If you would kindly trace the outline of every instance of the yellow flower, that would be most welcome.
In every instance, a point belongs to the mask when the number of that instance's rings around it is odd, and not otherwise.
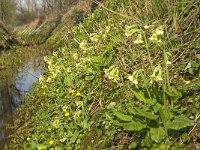
[[[167,60],[166,64],[169,65],[171,65],[173,63]]]
[[[84,41],[80,43],[79,47],[84,50],[85,49],[87,49],[87,43],[84,39]]]
[[[72,56],[75,60],[78,59],[78,54],[76,53],[75,52]]]
[[[66,105],[65,104],[62,108],[63,111],[66,112],[67,112],[68,106]]]
[[[48,77],[47,82],[50,82],[48,83],[52,82],[52,78]]]
[[[158,81],[162,81],[163,79],[162,80],[162,75],[161,66],[159,66],[155,67],[155,68],[152,75],[150,76],[153,80],[157,82]]]
[[[128,76],[128,79],[133,83],[136,85],[138,84],[138,80],[136,78],[135,80],[133,76]]]
[[[138,71],[133,71],[135,72],[131,75],[129,75],[127,79],[133,83],[133,84],[138,85],[138,77],[140,72]]]
[[[134,25],[128,26],[128,24],[125,28],[125,35],[128,37],[139,31],[139,30],[136,25]]]
[[[110,26],[106,26],[106,28],[105,32],[108,33],[110,30]]]
[[[144,29],[146,29],[146,30],[151,28],[155,25],[151,24],[153,25],[146,25],[145,24]]]
[[[98,40],[98,34],[94,33],[92,33],[91,35],[90,33],[90,38],[92,42],[97,42]]]
[[[137,37],[137,39],[133,42],[136,44],[140,44],[144,43],[143,38],[142,40],[142,35],[140,33]]]
[[[40,76],[39,79],[39,83],[42,84],[45,82],[45,78],[42,76]]]
[[[71,93],[75,93],[77,91],[74,89],[72,89],[68,92]]]
[[[77,91],[76,96],[80,96],[81,95],[79,91],[78,93]]]
[[[160,44],[161,42],[162,44],[162,40],[160,38],[157,42]]]
[[[32,139],[28,137],[26,140],[29,141]]]
[[[54,143],[54,140],[50,140],[49,143],[51,145],[55,144]]]
[[[70,115],[69,112],[66,112],[65,115],[67,117]]]
[[[118,82],[119,79],[120,81],[119,72],[118,68],[114,67],[115,66],[110,66],[109,69],[104,69],[105,74],[109,80],[110,79],[114,81],[114,82]]]
[[[160,26],[155,30],[157,35],[163,35],[164,34],[163,27],[164,26]]]
[[[144,27],[145,29],[149,29],[149,26],[145,25]]]
[[[43,147],[42,146],[38,146],[37,150],[38,149],[39,150],[43,150]]]
[[[158,41],[157,34],[153,33],[151,37],[149,39],[152,41]]]

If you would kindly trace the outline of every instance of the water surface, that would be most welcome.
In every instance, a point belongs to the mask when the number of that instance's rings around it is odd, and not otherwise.
[[[14,68],[6,68],[2,70],[0,70],[0,150],[3,150],[4,145],[8,142],[9,131],[6,130],[6,126],[9,122],[10,123],[12,124],[14,116],[16,109],[23,101],[23,96],[34,88],[34,84],[39,78],[43,73],[45,66],[43,59],[43,56],[48,53],[41,53],[41,51],[34,50],[34,53],[30,54],[30,51],[28,55],[25,53],[20,55],[23,57],[23,62],[19,64],[21,65],[15,66],[12,67]],[[24,55],[27,55],[27,59],[24,59]]]

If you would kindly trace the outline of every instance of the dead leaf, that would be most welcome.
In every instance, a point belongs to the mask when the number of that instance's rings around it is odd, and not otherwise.
[[[187,62],[183,60],[182,60],[178,62],[180,63],[179,64],[183,65],[187,64]]]
[[[200,54],[196,54],[195,57],[198,59],[200,59]]]

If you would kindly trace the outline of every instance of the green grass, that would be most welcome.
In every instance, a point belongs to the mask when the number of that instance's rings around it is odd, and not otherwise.
[[[34,91],[26,96],[26,102],[19,108],[17,118],[13,127],[14,132],[11,136],[11,142],[6,149],[50,149],[54,150],[63,149],[141,149],[157,149],[161,150],[172,149],[183,149],[189,138],[188,134],[194,123],[195,115],[197,115],[200,107],[198,94],[199,88],[199,60],[196,56],[199,52],[199,21],[198,7],[200,4],[197,0],[184,0],[180,1],[164,0],[162,2],[158,0],[152,0],[148,1],[144,0],[108,0],[99,9],[82,23],[72,28],[71,32],[63,33],[67,40],[52,56],[46,56],[45,61],[49,64],[45,75],[41,77]]]

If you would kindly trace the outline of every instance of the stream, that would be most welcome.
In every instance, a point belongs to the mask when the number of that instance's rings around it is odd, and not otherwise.
[[[16,109],[23,101],[23,96],[34,88],[34,84],[43,73],[45,66],[45,64],[43,60],[43,56],[47,54],[46,52],[38,52],[34,50],[33,54],[29,53],[28,57],[25,59],[23,59],[19,66],[13,66],[13,68],[6,69],[2,70],[0,70],[0,101],[0,150],[2,150],[4,146],[8,141],[9,131],[6,130],[6,126],[8,123],[12,124],[13,122],[14,115],[16,111]],[[21,53],[22,57],[26,57],[26,53]]]

